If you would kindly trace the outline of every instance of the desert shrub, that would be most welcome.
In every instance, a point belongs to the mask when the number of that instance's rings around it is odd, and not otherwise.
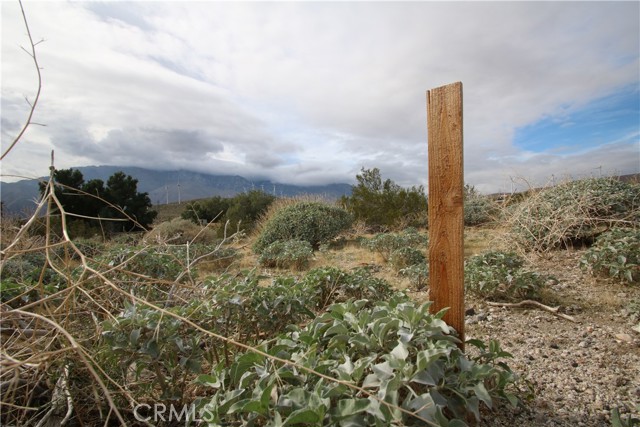
[[[230,198],[225,198],[218,196],[189,203],[182,214],[182,218],[189,220],[197,224],[214,221],[223,224],[229,221],[234,229],[239,226],[240,230],[247,232],[252,230],[256,222],[276,199],[274,196],[258,190],[253,190],[248,192],[242,193]]]
[[[486,224],[492,222],[498,213],[499,211],[497,205],[493,200],[486,196],[476,195],[465,200],[464,209],[464,226],[476,226]]]
[[[263,250],[259,258],[260,264],[267,267],[287,268],[291,268],[299,270],[305,268],[313,254],[313,250],[309,242],[296,240],[289,240],[287,241],[276,241],[272,243]]]
[[[191,378],[187,374],[199,374],[204,360],[204,353],[201,346],[203,339],[201,333],[194,330],[180,320],[148,307],[126,303],[124,311],[114,319],[103,322],[102,340],[98,353],[103,366],[109,370],[112,377],[118,379],[120,384],[127,384],[134,397],[156,402],[182,403],[187,396],[186,388],[191,382]],[[172,308],[174,313],[183,316],[187,315],[185,308]]]
[[[375,277],[367,270],[363,268],[359,268],[349,273],[334,267],[321,267],[309,271],[302,280],[303,283],[309,295],[313,295],[313,304],[316,309],[322,309],[332,303],[337,302],[343,302],[352,299],[367,299],[373,301],[384,300],[388,298],[392,295],[393,291],[388,282],[383,279]]]
[[[595,274],[606,276],[630,283],[636,283],[640,282],[640,229],[614,229],[605,233],[598,237],[594,245],[583,254],[580,261],[581,268],[588,270]]]
[[[353,187],[351,196],[343,196],[341,200],[342,205],[351,213],[357,221],[365,222],[367,226],[379,229],[386,229],[409,225],[423,227],[427,225],[427,197],[422,186],[406,189],[401,187],[389,179],[383,181],[379,169],[376,168],[369,170],[363,168],[360,174],[356,176],[359,185]]]
[[[536,272],[523,269],[524,260],[514,253],[494,251],[472,257],[465,262],[465,280],[466,288],[470,293],[483,298],[502,301],[532,299],[538,299],[542,288],[551,277]]]
[[[414,228],[410,228],[400,233],[380,233],[370,239],[364,239],[360,242],[363,246],[381,255],[384,260],[389,260],[393,252],[399,249],[407,247],[413,248],[427,245],[428,239],[426,235],[418,233]]]
[[[292,331],[260,346],[267,355],[295,362],[296,366],[280,363],[265,355],[251,352],[236,356],[230,367],[222,363],[213,367],[210,373],[198,376],[198,383],[210,389],[212,394],[197,400],[197,404],[209,423],[219,425],[262,425],[274,420],[280,425],[462,425],[470,418],[480,419],[480,403],[492,408],[496,401],[506,401],[516,406],[518,400],[511,390],[516,378],[506,364],[497,360],[511,356],[492,341],[488,347],[477,341],[468,342],[481,348],[480,356],[470,358],[457,347],[453,332],[441,319],[442,313],[435,315],[429,314],[429,305],[392,301],[367,307],[368,301],[359,301],[332,305],[327,312],[315,318],[305,327],[292,327]],[[341,383],[319,377],[313,371],[334,378]]]
[[[425,262],[414,264],[406,267],[399,270],[399,275],[406,277],[410,280],[411,285],[415,288],[419,290],[424,288],[428,285],[429,275],[429,266],[426,261]]]
[[[403,269],[417,264],[426,263],[426,259],[423,253],[418,249],[411,247],[402,247],[392,252],[389,258],[389,262],[395,271],[398,272]]]
[[[201,318],[210,320],[204,325],[209,329],[227,337],[234,337],[244,343],[253,343],[280,333],[287,325],[294,324],[313,317],[313,301],[302,282],[294,278],[278,277],[269,286],[260,286],[258,276],[250,274],[244,277],[225,275],[210,278],[204,281],[204,287],[209,293],[209,297],[204,301],[195,302],[199,308]],[[220,343],[224,348],[225,354],[236,350],[228,347],[226,343]]]
[[[640,185],[628,184],[613,178],[596,178],[567,182],[532,195],[516,206],[508,221],[516,238],[515,243],[528,250],[545,250],[573,245],[577,243],[591,243],[597,235],[617,224],[626,225],[640,223]]]
[[[49,264],[43,252],[27,252],[2,261],[0,264],[0,300],[3,302],[11,301],[20,296],[20,303],[26,303],[35,301],[42,297],[41,289],[47,294],[53,294],[66,285],[67,281],[64,277],[60,276]]]
[[[266,219],[253,247],[257,253],[261,253],[267,246],[276,241],[298,240],[308,242],[314,248],[318,248],[321,243],[328,242],[350,226],[353,218],[343,209],[318,202],[300,202],[284,207],[273,214],[270,218]]]
[[[217,234],[214,228],[197,225],[186,219],[177,218],[170,221],[163,222],[157,225],[149,232],[145,235],[144,240],[150,242],[155,242],[170,243],[176,245],[191,243],[212,243],[218,240]]]

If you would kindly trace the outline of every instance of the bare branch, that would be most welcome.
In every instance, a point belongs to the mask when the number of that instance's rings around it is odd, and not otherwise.
[[[35,49],[36,45],[44,41],[44,40],[34,43],[23,6],[21,0],[19,0],[21,11],[31,47],[31,52],[30,52],[23,48],[32,58],[34,63],[38,78],[38,83],[36,95],[33,103],[29,103],[30,109],[26,122],[19,133],[4,153],[0,157],[0,161],[4,159],[8,154],[12,150],[22,137],[31,123],[37,103],[40,97],[42,86],[42,82],[41,69],[38,62]]]

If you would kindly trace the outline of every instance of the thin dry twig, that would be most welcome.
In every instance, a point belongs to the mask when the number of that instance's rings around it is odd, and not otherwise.
[[[38,82],[37,91],[33,102],[29,102],[27,98],[27,102],[30,107],[30,110],[26,121],[19,133],[10,145],[0,157],[0,161],[3,160],[19,141],[30,125],[35,124],[32,120],[36,107],[40,97],[42,86],[42,81],[41,70],[36,53],[36,46],[44,41],[44,39],[34,43],[31,33],[23,6],[21,0],[18,0],[19,2],[25,26],[30,44],[30,52],[22,47],[22,48],[33,60],[38,78]]]
[[[576,323],[578,323],[574,317],[559,312],[559,307],[551,307],[534,300],[524,300],[517,303],[507,303],[491,302],[487,302],[488,305],[496,307],[515,308],[535,307],[551,313],[556,316],[569,321]]]

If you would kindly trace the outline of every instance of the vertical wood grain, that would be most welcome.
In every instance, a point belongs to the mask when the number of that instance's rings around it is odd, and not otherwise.
[[[458,82],[427,91],[428,143],[428,198],[430,298],[433,303],[431,309],[434,314],[445,307],[449,308],[443,319],[458,332],[464,350],[464,288],[463,213],[464,204],[463,193],[464,182],[463,171],[463,120],[462,83]]]

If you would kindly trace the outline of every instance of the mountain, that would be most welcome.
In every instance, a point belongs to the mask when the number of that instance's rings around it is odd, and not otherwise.
[[[138,191],[148,193],[151,200],[154,205],[185,201],[216,196],[230,197],[256,188],[280,197],[287,197],[304,194],[320,195],[328,199],[335,199],[351,193],[351,185],[344,183],[340,183],[318,186],[302,186],[266,181],[252,181],[239,176],[221,175],[212,175],[181,170],[177,171],[161,171],[132,167],[104,166],[75,167],[81,171],[86,182],[92,179],[101,179],[106,182],[110,176],[119,171],[131,176],[138,180]],[[48,179],[44,177],[39,179],[24,180],[11,183],[0,182],[0,197],[5,213],[26,216],[32,212],[39,194],[38,182]]]

